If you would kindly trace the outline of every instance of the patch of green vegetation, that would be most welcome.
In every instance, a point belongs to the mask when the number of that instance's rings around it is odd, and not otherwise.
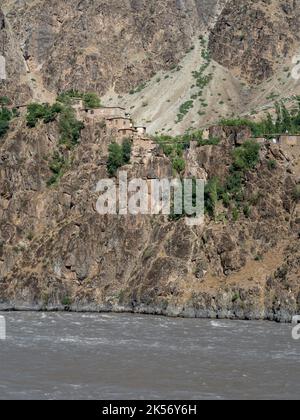
[[[62,301],[61,302],[64,307],[70,307],[72,305],[72,301],[70,297],[66,296],[62,299]]]
[[[240,300],[241,300],[240,294],[238,292],[234,294],[232,298],[232,303],[234,303]]]
[[[276,160],[270,159],[272,160],[268,160],[267,165],[268,165],[268,169],[271,170],[273,170],[277,168],[277,164]]]
[[[198,146],[215,146],[220,144],[220,139],[215,137],[212,137],[212,138],[205,140],[198,140]]]
[[[7,132],[9,130],[10,122],[13,117],[13,113],[8,109],[4,107],[3,106],[0,110],[0,138],[4,136]]]
[[[116,143],[112,143],[109,147],[109,155],[107,163],[107,170],[110,176],[112,177],[116,175],[118,169],[124,165],[129,164],[130,162],[131,152],[132,148],[132,144],[131,140],[127,139],[125,139],[122,145],[120,145]]]
[[[220,180],[216,177],[211,178],[206,184],[205,189],[205,209],[208,214],[212,217],[215,217],[216,215],[215,213],[217,204],[220,196],[221,191],[221,187]]]
[[[92,92],[90,93],[83,94],[83,99],[84,103],[87,108],[93,108],[91,109],[100,108],[101,106],[101,101],[97,94]]]
[[[185,160],[181,157],[175,157],[172,161],[172,165],[174,170],[179,174],[185,171],[186,165]]]
[[[234,160],[233,167],[233,171],[244,172],[255,168],[259,160],[259,156],[260,146],[257,142],[249,140],[245,142],[242,146],[235,149],[233,154]]]
[[[38,121],[43,120],[44,123],[48,123],[54,121],[59,113],[62,112],[63,107],[61,104],[57,103],[51,106],[48,104],[44,104],[32,103],[28,106],[27,111],[26,119],[27,121],[27,125],[32,128],[36,126],[38,122]]]
[[[205,188],[205,209],[207,214],[214,218],[216,217],[217,202],[222,201],[224,207],[230,209],[231,209],[232,221],[237,221],[242,213],[247,217],[250,217],[251,213],[251,208],[249,203],[245,201],[245,195],[244,190],[246,174],[257,166],[259,159],[260,145],[254,141],[249,140],[239,147],[235,149],[232,155],[233,161],[228,177],[222,182],[219,178],[215,177],[208,181]]]
[[[176,123],[177,123],[181,122],[188,113],[190,109],[192,109],[194,105],[194,101],[192,100],[188,100],[190,101],[187,101],[180,106],[178,116],[177,114],[177,119]]]
[[[220,121],[220,125],[240,127],[244,126],[250,128],[254,137],[265,137],[267,138],[282,134],[298,134],[300,131],[300,97],[296,97],[297,105],[290,110],[288,110],[283,101],[275,103],[275,117],[274,119],[269,112],[266,117],[260,121],[256,122],[252,120],[239,118],[237,119],[224,119]]]
[[[81,130],[85,127],[84,126],[83,122],[77,120],[75,113],[73,109],[69,107],[64,107],[60,114],[59,122],[60,140],[60,144],[64,145],[69,149],[71,149],[78,144],[79,139],[81,134]]]
[[[146,87],[147,85],[146,83],[142,83],[138,86],[136,87],[138,88],[130,90],[129,94],[130,93],[131,95],[135,95],[134,94],[142,92]]]
[[[60,93],[60,94],[57,99],[57,101],[66,105],[71,105],[73,100],[76,99],[82,99],[86,108],[91,108],[93,109],[101,107],[101,101],[97,94],[93,92],[83,93],[76,90],[71,90]]]
[[[68,163],[62,154],[58,151],[56,151],[53,155],[51,162],[49,167],[53,174],[52,176],[47,183],[48,186],[57,185],[59,179],[63,176],[68,165]]]
[[[6,96],[1,96],[0,99],[0,106],[2,107],[10,105],[11,103],[10,99]]]

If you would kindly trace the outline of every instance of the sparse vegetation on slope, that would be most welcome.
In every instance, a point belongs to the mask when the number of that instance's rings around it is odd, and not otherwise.
[[[216,177],[214,177],[208,181],[205,190],[205,208],[207,213],[214,218],[216,217],[216,209],[218,201],[221,200],[225,208],[231,209],[231,213],[233,220],[237,220],[241,211],[244,213],[246,217],[249,217],[251,210],[249,204],[245,202],[244,191],[245,179],[247,172],[253,170],[257,165],[259,161],[259,157],[260,145],[254,141],[249,140],[239,147],[234,150],[232,155],[233,159],[233,163],[230,169],[229,177],[223,181]]]
[[[38,121],[43,120],[44,123],[48,123],[54,121],[59,113],[62,112],[63,108],[61,104],[57,103],[51,106],[48,104],[43,104],[33,103],[28,106],[26,120],[27,118],[27,125],[32,128],[36,126],[38,122]]]
[[[0,109],[0,138],[2,137],[6,134],[9,129],[9,125],[11,120],[13,116],[13,113],[9,110],[7,108],[3,107],[4,108]]]
[[[226,126],[235,126],[237,127],[246,126],[250,128],[252,132],[253,136],[260,137],[260,136],[271,137],[275,135],[288,133],[291,134],[300,134],[300,97],[297,97],[295,106],[291,110],[287,109],[283,101],[275,103],[276,114],[274,119],[269,112],[265,118],[258,122],[253,121],[248,119],[222,119],[220,122],[221,125]]]
[[[107,170],[109,174],[111,177],[115,176],[119,168],[126,164],[130,163],[130,161],[132,145],[131,141],[129,139],[125,139],[122,144],[123,145],[120,145],[116,143],[112,143],[109,147],[109,155],[107,163]]]
[[[101,101],[97,94],[93,92],[83,93],[76,90],[70,90],[60,93],[60,94],[57,99],[58,102],[63,103],[67,105],[70,105],[74,99],[79,99],[83,100],[84,104],[85,107],[93,109],[101,107]]]

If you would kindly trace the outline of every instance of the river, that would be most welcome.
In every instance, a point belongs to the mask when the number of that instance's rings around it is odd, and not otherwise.
[[[191,399],[300,399],[300,342],[292,339],[292,326],[265,322],[218,321],[190,319],[177,319],[147,316],[111,314],[89,314],[12,312],[0,314],[6,318],[7,338],[0,341],[0,399]]]

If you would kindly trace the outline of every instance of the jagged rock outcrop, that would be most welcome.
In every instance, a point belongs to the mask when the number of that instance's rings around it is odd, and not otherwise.
[[[7,96],[16,103],[25,103],[31,96],[30,89],[26,79],[26,68],[24,64],[23,58],[20,52],[19,45],[14,33],[11,30],[10,25],[6,18],[0,4],[0,55],[5,58],[5,67],[6,79],[0,81],[0,96]]]
[[[252,83],[260,82],[273,76],[279,64],[285,62],[288,66],[292,55],[300,52],[296,49],[299,45],[300,6],[298,1],[290,0],[244,0],[240,1],[230,0],[223,10],[210,36],[209,47],[215,60],[224,66],[231,69],[239,76]]]

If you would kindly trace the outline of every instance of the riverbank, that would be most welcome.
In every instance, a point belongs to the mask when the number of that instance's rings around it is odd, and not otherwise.
[[[0,303],[0,312],[42,312],[49,313],[53,312],[86,313],[94,313],[129,314],[144,315],[161,316],[171,318],[201,319],[216,320],[262,321],[270,321],[278,323],[292,323],[292,320],[296,313],[292,313],[285,310],[280,310],[275,312],[264,310],[246,310],[241,308],[232,310],[224,309],[215,310],[207,309],[198,309],[190,307],[185,308],[175,307],[171,307],[165,308],[157,306],[145,305],[140,305],[135,307],[118,305],[95,305],[91,304],[87,305],[72,305],[68,306],[60,305],[52,305],[46,306],[38,304],[34,305],[22,304]]]

